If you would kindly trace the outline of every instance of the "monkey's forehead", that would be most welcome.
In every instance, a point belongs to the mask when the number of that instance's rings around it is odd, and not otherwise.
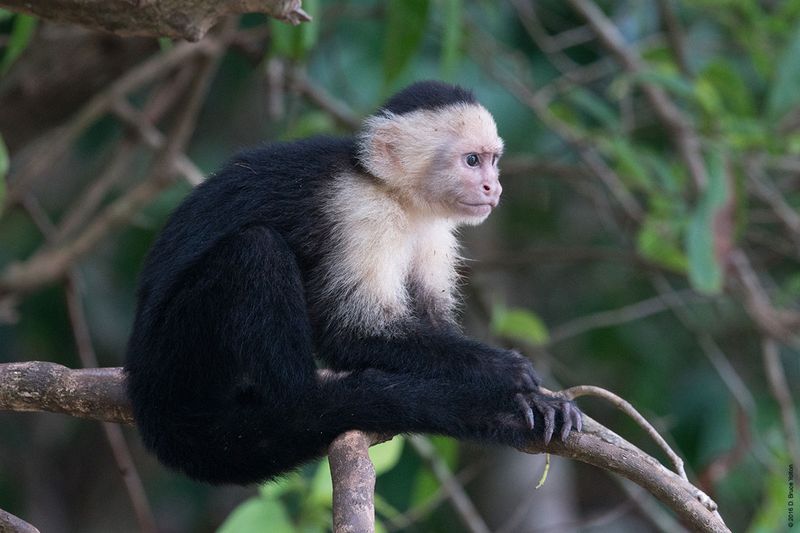
[[[374,118],[392,121],[407,137],[448,144],[467,150],[485,153],[502,153],[504,143],[498,134],[496,124],[491,114],[481,104],[457,103],[432,110],[424,109],[398,115],[388,114]]]

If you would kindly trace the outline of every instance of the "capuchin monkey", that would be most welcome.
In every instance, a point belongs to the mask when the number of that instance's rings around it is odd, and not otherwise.
[[[368,119],[354,138],[317,137],[293,142],[272,144],[239,154],[187,197],[171,216],[149,254],[140,279],[137,310],[125,367],[134,416],[145,445],[166,465],[205,482],[244,484],[269,480],[325,453],[332,440],[347,430],[387,433],[429,433],[519,447],[536,438],[548,443],[555,431],[564,440],[572,429],[581,431],[581,412],[568,400],[544,394],[531,362],[516,352],[491,346],[463,336],[455,321],[458,250],[455,227],[482,223],[498,204],[501,192],[498,164],[504,146],[492,117],[467,89],[429,80],[414,84],[397,94]],[[318,372],[317,359],[330,369]]]

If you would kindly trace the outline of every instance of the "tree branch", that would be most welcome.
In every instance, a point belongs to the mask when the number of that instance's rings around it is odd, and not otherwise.
[[[52,21],[74,23],[124,36],[137,35],[144,36],[182,38],[191,41],[198,41],[221,19],[227,15],[258,12],[294,24],[309,21],[310,17],[301,7],[301,0],[124,0],[41,0],[34,2],[26,0],[1,0],[0,5],[11,10],[32,14]]]
[[[372,439],[370,435],[358,431],[349,431],[336,438],[329,448],[329,458],[333,490],[333,533],[367,533],[374,532],[374,492],[376,477],[375,469],[368,455],[368,448],[382,439]]]
[[[124,374],[120,368],[100,368],[72,370],[57,364],[45,362],[0,363],[0,411],[43,411],[66,414],[77,417],[132,425],[133,419],[124,384]]]
[[[73,416],[127,424],[133,424],[131,410],[125,392],[123,371],[119,368],[107,368],[72,370],[57,364],[45,362],[0,363],[0,411],[45,411],[68,414]],[[705,495],[691,484],[621,437],[585,415],[583,433],[573,432],[565,442],[555,440],[548,445],[532,441],[522,451],[529,453],[550,453],[578,460],[616,473],[638,484],[655,496],[693,530],[718,533],[729,532],[718,512],[710,510]],[[365,441],[361,437],[351,436],[330,451],[344,454],[341,458],[331,458],[332,473],[339,488],[340,502],[347,502],[358,520],[373,513],[371,474],[358,458],[367,457]],[[341,471],[347,471],[346,479],[339,479]],[[358,502],[358,510],[351,506],[354,501]],[[336,531],[349,531],[349,525],[343,528]],[[343,520],[353,518],[349,513]]]

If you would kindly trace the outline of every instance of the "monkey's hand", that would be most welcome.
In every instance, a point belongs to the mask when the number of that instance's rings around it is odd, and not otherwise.
[[[540,392],[533,392],[528,394],[520,393],[515,394],[515,401],[520,408],[530,430],[535,430],[539,428],[538,423],[543,424],[543,439],[545,444],[549,443],[556,428],[560,425],[560,438],[564,442],[573,428],[580,433],[582,429],[582,415],[576,405],[571,401],[561,397]]]
[[[557,395],[545,394],[540,389],[540,380],[528,359],[518,352],[512,350],[504,353],[502,359],[494,361],[495,370],[501,370],[506,383],[505,390],[511,388],[514,402],[519,409],[528,429],[532,431],[542,432],[544,443],[548,444],[557,429],[562,440],[566,439],[573,428],[577,431],[582,431],[582,419],[580,411],[573,402]]]

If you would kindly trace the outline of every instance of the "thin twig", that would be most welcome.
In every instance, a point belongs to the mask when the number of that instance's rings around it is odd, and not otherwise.
[[[681,324],[690,332],[694,334],[702,350],[739,406],[751,416],[755,414],[755,399],[745,383],[719,345],[709,334],[697,328],[693,319],[687,311],[687,306],[679,291],[674,290],[663,275],[655,275],[651,278],[654,286],[658,291],[661,297],[670,308]]]
[[[145,533],[153,533],[157,531],[156,522],[130,451],[121,429],[118,425],[105,422],[100,422],[113,455],[135,513],[140,530]],[[92,343],[91,336],[78,289],[80,278],[78,272],[73,268],[68,276],[65,289],[68,312],[79,357],[84,368],[98,368],[98,361]],[[55,228],[38,202],[29,194],[23,201],[26,208],[37,226],[48,241],[53,242]]]
[[[75,233],[91,216],[101,204],[106,195],[123,177],[135,154],[137,143],[129,139],[123,139],[115,148],[105,168],[97,178],[93,180],[78,200],[72,205],[61,219],[51,241],[53,243],[63,242]]]
[[[77,112],[67,124],[56,128],[44,136],[39,153],[31,155],[28,165],[9,177],[9,188],[6,200],[7,207],[16,202],[29,181],[51,170],[57,161],[67,150],[84,130],[104,114],[120,98],[157,78],[166,75],[176,67],[198,55],[218,54],[224,43],[216,39],[208,39],[198,43],[180,43],[168,51],[155,55],[122,76],[103,91],[95,96]]]
[[[685,533],[688,531],[673,515],[669,514],[659,502],[649,493],[636,484],[627,479],[617,476],[611,476],[615,482],[627,496],[636,507],[642,516],[646,518],[652,525],[654,529],[662,533]]]
[[[124,99],[113,106],[114,113],[126,123],[134,128],[143,141],[151,148],[158,150],[163,149],[165,142],[164,136],[148,119],[148,113],[138,111]],[[178,152],[173,163],[175,171],[182,176],[192,186],[199,185],[204,179],[204,174],[194,162],[184,152]]]
[[[764,173],[763,166],[755,161],[748,160],[746,164],[747,176],[752,189],[755,194],[768,204],[778,218],[790,233],[794,236],[796,244],[800,245],[800,215],[795,208],[788,204],[785,197],[769,183],[767,178]]]
[[[572,387],[562,392],[565,397],[572,400],[584,396],[593,396],[602,398],[606,400],[633,419],[656,443],[669,458],[673,465],[676,471],[684,480],[688,480],[685,472],[683,460],[678,456],[649,422],[628,402],[617,395],[605,389],[598,387],[585,385]]]
[[[667,39],[677,64],[683,74],[687,76],[691,76],[691,69],[689,64],[687,51],[686,38],[675,11],[674,1],[670,0],[657,0],[657,4],[660,18],[664,27]]]
[[[320,86],[312,81],[308,76],[306,71],[298,67],[292,70],[292,76],[291,83],[293,88],[299,92],[315,105],[322,109],[332,116],[337,122],[346,128],[352,130],[356,130],[360,128],[361,124],[361,117],[356,113],[345,103],[337,99]]]
[[[800,465],[800,430],[797,423],[798,417],[793,401],[787,379],[780,358],[779,346],[774,339],[764,337],[762,341],[762,355],[771,393],[775,399],[779,407],[784,435],[792,462],[796,465]]]
[[[573,148],[586,166],[603,182],[622,207],[627,215],[635,220],[642,219],[643,210],[639,203],[624,184],[622,180],[586,142],[586,140],[569,125],[558,119],[544,102],[537,97],[516,75],[501,67],[498,58],[499,52],[499,43],[489,34],[474,24],[475,34],[480,33],[480,38],[474,38],[471,42],[471,54],[484,68],[486,72],[504,86],[515,98],[528,107],[555,133],[567,144]]]
[[[662,123],[670,133],[677,150],[688,170],[698,191],[705,190],[708,178],[699,138],[690,121],[679,107],[673,102],[662,88],[652,83],[641,81],[641,88]],[[646,70],[643,61],[627,44],[621,32],[596,4],[588,0],[568,0],[569,4],[584,17],[597,34],[600,41],[620,63],[627,72],[636,75],[642,74]]]
[[[147,179],[131,189],[101,212],[75,239],[56,248],[40,250],[25,262],[11,264],[0,278],[0,295],[15,292],[26,292],[63,277],[74,262],[88,252],[112,229],[126,222],[168,185],[175,168],[175,161],[186,145],[194,128],[195,121],[212,78],[217,69],[224,47],[214,47],[213,53],[203,56],[183,107],[165,141],[151,168]],[[228,42],[233,31],[235,21],[228,23],[219,38],[219,42]]]
[[[130,451],[121,429],[118,425],[104,422],[101,425],[113,455],[135,513],[140,530],[145,533],[152,533],[157,531],[157,525],[142,482],[137,470]],[[69,276],[65,289],[69,317],[71,322],[79,357],[83,366],[88,368],[97,367],[98,363],[92,343],[91,336],[79,294],[78,289],[79,278],[74,269]]]
[[[670,305],[659,295],[621,308],[595,313],[581,317],[552,328],[550,335],[549,344],[555,344],[594,329],[619,325],[638,320],[670,309]],[[685,290],[682,300],[685,304],[700,302],[706,298],[690,290]]]
[[[447,500],[449,495],[443,487],[439,485],[434,493],[420,504],[407,510],[406,512],[390,518],[384,522],[385,529],[390,533],[396,531],[407,529],[427,516]],[[455,476],[460,485],[464,486],[480,472],[484,465],[480,461],[468,464],[460,471]]]
[[[455,510],[467,530],[474,533],[488,533],[490,530],[470,499],[463,487],[437,452],[430,440],[422,436],[416,435],[409,438],[408,440],[422,459],[426,462],[452,502]]]
[[[786,343],[796,347],[800,347],[800,312],[790,309],[779,309],[774,307],[768,294],[746,253],[740,249],[730,252],[730,263],[733,267],[733,273],[744,294],[744,306],[749,315],[767,336],[774,337]]]

